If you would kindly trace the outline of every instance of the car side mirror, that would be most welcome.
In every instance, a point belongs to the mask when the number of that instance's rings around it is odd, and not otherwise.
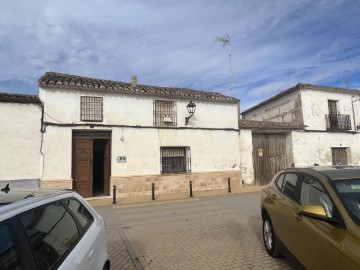
[[[325,207],[321,204],[306,204],[308,205],[303,205],[300,210],[300,214],[306,216],[310,217],[315,216],[319,217],[326,218],[326,212]]]
[[[334,224],[338,224],[340,221],[336,219],[327,217],[325,207],[321,204],[309,204],[301,206],[300,210],[299,215],[318,220]]]

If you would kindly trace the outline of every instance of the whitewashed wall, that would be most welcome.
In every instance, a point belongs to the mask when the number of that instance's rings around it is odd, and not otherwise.
[[[112,154],[111,177],[124,176],[160,174],[160,146],[189,146],[191,151],[191,169],[193,173],[204,172],[240,171],[241,166],[240,162],[238,130],[238,104],[230,103],[215,103],[193,100],[197,106],[195,114],[191,119],[187,129],[158,129],[153,126],[153,100],[175,100],[171,99],[152,97],[141,97],[66,90],[40,89],[40,97],[45,104],[45,112],[54,119],[47,117],[48,121],[56,122],[53,119],[63,123],[74,123],[81,124],[80,117],[80,96],[85,95],[99,96],[103,97],[104,111],[104,121],[97,124],[116,125],[128,125],[133,127],[99,127],[91,128],[83,126],[71,127],[60,127],[48,126],[45,135],[44,181],[71,181],[72,137],[72,130],[107,130],[112,131],[111,153]],[[185,127],[185,118],[188,114],[186,107],[190,100],[176,100],[177,116],[177,127]],[[117,156],[126,156],[127,163],[117,163]],[[231,129],[235,130],[211,130],[211,128]],[[204,129],[191,129],[193,128],[206,128]]]
[[[332,158],[331,147],[349,147],[348,164],[351,165],[360,165],[360,142],[357,134],[337,133],[314,132],[298,131],[292,131],[292,145],[294,160],[296,166],[311,166],[317,163],[320,165],[332,165]]]
[[[41,156],[40,152],[41,142],[41,110],[37,105],[33,104],[5,103],[0,103],[0,181],[17,180],[25,180],[30,185],[38,184],[40,177],[40,164]],[[25,182],[23,184],[27,186]]]
[[[350,115],[351,123],[352,128],[353,126],[353,118],[354,116],[352,106],[352,95],[344,93],[339,93],[323,90],[302,89],[301,94],[303,113],[304,125],[308,125],[306,129],[311,130],[326,130],[326,124],[325,115],[329,113],[328,104],[328,100],[336,100],[338,101],[337,105],[338,113],[343,114]]]
[[[245,114],[244,118],[248,120],[264,121],[287,122],[291,122],[302,123],[301,106],[301,100],[300,91],[298,90],[281,97],[277,99],[268,103]]]
[[[253,150],[252,137],[252,131],[250,130],[240,130],[239,137],[239,145],[240,161],[240,165],[242,177],[242,180],[247,184],[251,184],[254,180],[253,158],[252,154]]]
[[[153,126],[153,100],[163,100],[176,101],[177,117],[177,127],[185,127],[185,118],[188,114],[186,107],[190,100],[188,99],[181,100],[171,99],[164,97],[138,96],[127,95],[108,93],[103,93],[88,91],[79,91],[55,89],[48,90],[40,88],[40,98],[45,104],[45,110],[48,115],[61,122],[66,123],[85,123],[80,120],[80,97],[86,95],[103,97],[103,106],[104,121],[99,124]],[[193,100],[196,105],[196,112],[190,120],[189,125],[195,127],[218,128],[229,128],[238,129],[238,104],[230,103],[224,103],[208,102]],[[47,120],[53,121],[51,118]]]

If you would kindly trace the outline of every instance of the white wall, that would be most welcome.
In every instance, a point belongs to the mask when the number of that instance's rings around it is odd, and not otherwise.
[[[15,180],[40,180],[40,166],[41,128],[41,110],[37,105],[33,104],[5,103],[0,103],[0,181]]]
[[[54,89],[44,89],[40,88],[40,98],[45,104],[45,112],[53,118],[64,123],[87,123],[80,120],[80,96],[86,95],[103,97],[103,111],[104,117],[103,122],[96,122],[100,124],[128,125],[153,126],[153,100],[163,100],[176,101],[177,119],[177,127],[185,127],[185,118],[188,114],[186,107],[190,100],[183,100],[169,99],[165,97],[138,96],[108,93],[103,93],[88,91],[81,91]],[[238,129],[238,104],[234,103],[228,103],[208,102],[193,100],[196,105],[196,110],[188,125],[194,127],[219,128],[229,128]],[[51,118],[47,117],[48,122],[54,122]]]
[[[326,124],[325,115],[329,114],[328,105],[328,100],[336,100],[338,101],[337,105],[338,113],[343,114],[350,115],[351,123],[352,128],[353,126],[353,120],[352,99],[352,95],[350,94],[332,92],[328,91],[324,91],[308,89],[303,89],[301,92],[301,96],[303,112],[304,125],[309,126],[305,129],[312,130],[326,130]]]
[[[302,123],[301,106],[301,100],[300,91],[298,90],[281,97],[277,99],[268,103],[245,114],[245,119],[250,120],[263,121],[263,120],[267,121],[284,122],[293,122]]]
[[[72,180],[71,170],[72,166],[72,133],[71,128],[64,128],[58,127],[48,126],[44,135],[44,142],[43,151],[44,155],[43,166],[43,175],[42,180],[48,181],[55,180]]]
[[[292,131],[292,141],[294,160],[296,166],[313,166],[315,162],[321,165],[332,165],[332,158],[331,147],[349,147],[350,153],[348,160],[349,165],[360,165],[360,144],[358,139],[358,135],[355,134],[339,133],[313,132],[299,131]]]
[[[239,144],[240,162],[240,166],[242,175],[242,179],[245,183],[249,184],[253,182],[254,180],[253,158],[252,154],[253,150],[252,137],[252,131],[250,130],[240,130],[239,137]]]
[[[71,180],[72,140],[72,130],[107,130],[112,131],[111,153],[111,177],[160,174],[160,146],[189,146],[191,151],[191,172],[197,172],[240,171],[240,165],[238,129],[238,104],[232,103],[225,103],[209,102],[192,100],[197,105],[195,114],[190,120],[189,125],[185,126],[185,118],[188,114],[186,107],[190,100],[179,100],[145,96],[134,96],[108,93],[82,92],[69,90],[45,89],[40,89],[40,96],[45,105],[45,112],[53,118],[46,117],[47,121],[57,123],[53,119],[63,123],[72,123],[83,124],[80,120],[80,95],[103,96],[104,116],[104,121],[95,124],[116,125],[124,125],[124,127],[100,127],[90,128],[85,126],[65,127],[48,126],[45,135],[44,180]],[[161,129],[153,126],[153,100],[170,100],[176,102],[177,116],[177,127],[187,127],[186,129],[171,128]],[[126,156],[127,163],[117,163],[117,156]],[[235,129],[233,130],[213,130],[218,129]]]

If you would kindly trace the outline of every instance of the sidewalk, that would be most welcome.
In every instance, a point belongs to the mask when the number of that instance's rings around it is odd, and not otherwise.
[[[189,193],[173,193],[160,195],[156,195],[155,191],[155,200],[152,200],[152,196],[126,197],[122,197],[117,194],[116,203],[117,205],[132,204],[161,201],[175,200],[184,199],[189,199]],[[89,204],[93,206],[100,206],[109,205],[113,204],[113,196],[104,196],[102,197],[95,197],[86,199]],[[228,194],[228,190],[226,189],[224,190],[205,191],[199,192],[193,192],[193,198],[208,196],[212,196]],[[231,189],[231,193],[256,192],[261,191],[262,187],[260,186],[245,186],[232,190]]]

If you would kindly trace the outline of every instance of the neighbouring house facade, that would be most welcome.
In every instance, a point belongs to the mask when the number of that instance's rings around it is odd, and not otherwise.
[[[311,166],[315,164],[326,165],[351,164],[356,165],[360,165],[360,148],[358,131],[358,127],[360,123],[360,91],[353,89],[348,89],[307,84],[298,84],[241,113],[243,119],[255,121],[260,121],[268,123],[285,123],[297,126],[303,128],[289,132],[281,132],[283,139],[281,139],[285,145],[286,153],[285,158],[288,167],[291,164],[298,166]],[[261,159],[265,151],[270,152],[269,146],[263,146],[269,138],[269,132],[262,133],[262,138],[259,137],[258,132],[253,132],[253,142],[254,174],[259,171],[256,167],[255,159]],[[275,145],[269,142],[267,145]]]
[[[48,188],[73,188],[86,198],[98,195],[110,195],[113,185],[117,185],[117,191],[123,196],[133,196],[150,195],[154,182],[157,195],[178,192],[188,192],[190,180],[194,191],[226,189],[229,177],[234,188],[239,187],[241,180],[240,150],[238,125],[239,117],[239,100],[217,93],[175,88],[157,87],[137,84],[136,77],[129,83],[101,80],[51,72],[47,72],[39,81],[39,96],[44,105],[44,138],[42,147],[44,151],[41,186]],[[187,111],[196,108],[195,112],[191,114]]]
[[[42,108],[42,104],[38,96],[4,93],[0,93],[0,155],[0,180],[5,180],[0,186],[2,189],[8,182],[13,187],[39,187],[41,175],[40,177],[42,154],[41,143],[42,137],[41,128]]]

